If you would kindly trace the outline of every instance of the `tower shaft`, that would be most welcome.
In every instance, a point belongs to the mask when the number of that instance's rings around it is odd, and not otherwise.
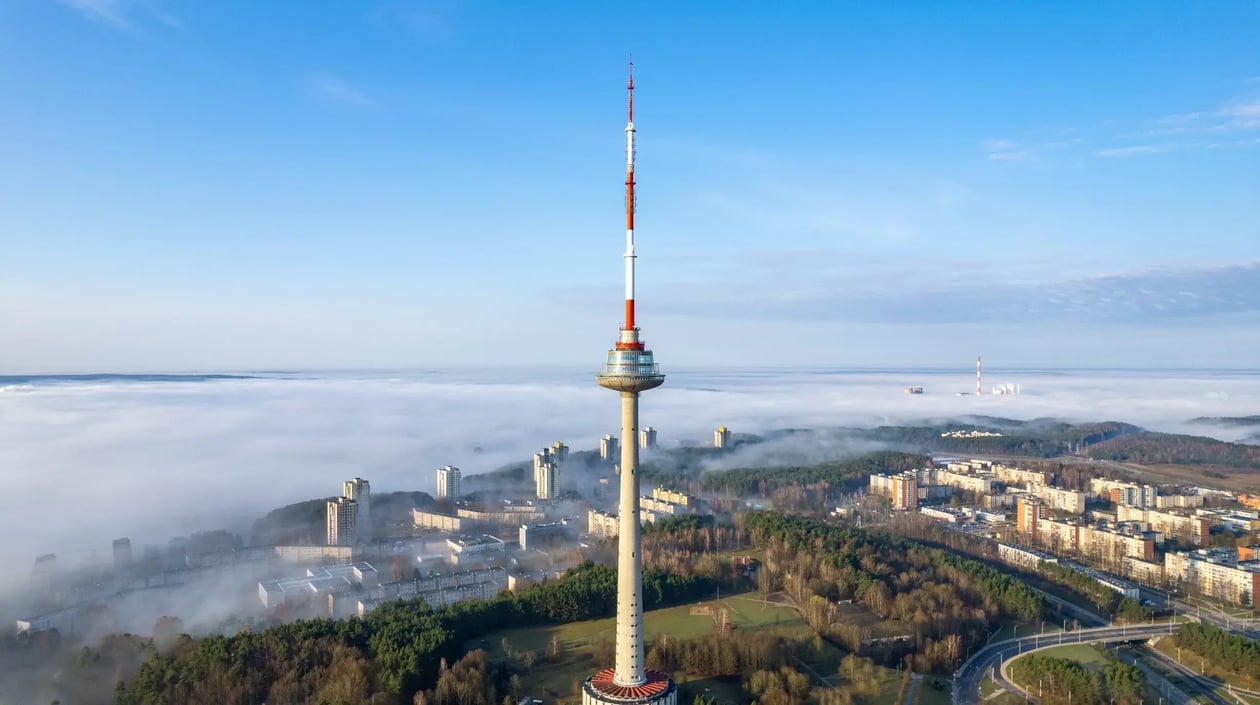
[[[640,485],[638,474],[639,450],[636,440],[638,433],[639,392],[635,391],[622,391],[621,395],[621,429],[622,437],[619,508],[618,573],[615,673],[614,682],[623,686],[637,686],[645,684],[643,628],[641,532],[639,499]]]

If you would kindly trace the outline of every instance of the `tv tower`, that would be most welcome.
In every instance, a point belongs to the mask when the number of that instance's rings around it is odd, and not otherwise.
[[[651,351],[640,341],[635,319],[634,280],[636,254],[634,246],[635,183],[634,172],[633,62],[629,66],[627,139],[625,287],[625,320],[613,349],[608,351],[605,366],[596,379],[600,386],[619,392],[621,397],[621,443],[616,641],[615,667],[601,670],[583,683],[583,705],[677,705],[677,688],[669,675],[644,668],[642,564],[639,495],[638,399],[641,392],[660,386],[664,381]]]
[[[976,395],[982,395],[981,374],[981,356],[977,355],[976,378]]]

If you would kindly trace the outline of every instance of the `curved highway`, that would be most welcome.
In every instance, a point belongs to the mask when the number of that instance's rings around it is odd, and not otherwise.
[[[984,677],[992,670],[995,680],[1008,689],[1015,690],[1014,685],[1003,681],[1000,671],[1004,661],[1026,651],[1060,644],[1097,642],[1112,643],[1143,639],[1170,632],[1170,624],[1165,623],[1130,626],[1113,626],[1092,628],[1046,635],[1036,635],[1001,641],[986,645],[975,654],[955,673],[953,702],[957,705],[977,705],[980,701],[979,686]]]

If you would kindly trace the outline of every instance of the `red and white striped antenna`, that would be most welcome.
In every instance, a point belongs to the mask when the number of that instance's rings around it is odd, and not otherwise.
[[[635,148],[634,142],[635,130],[633,120],[633,63],[632,56],[628,63],[628,121],[625,131],[627,136],[626,151],[627,162],[626,189],[626,237],[625,268],[625,323],[621,330],[628,332],[637,332],[635,321],[635,261],[636,257],[634,245],[635,185],[634,170]],[[637,340],[637,335],[623,337],[617,344],[616,348],[640,350],[644,349],[643,343]]]
[[[981,376],[981,356],[977,355],[976,376],[976,395],[982,395]]]

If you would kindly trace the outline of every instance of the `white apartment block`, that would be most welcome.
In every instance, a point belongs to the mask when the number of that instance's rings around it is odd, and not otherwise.
[[[655,487],[652,492],[652,498],[658,500],[687,507],[693,507],[696,503],[695,498],[688,494],[671,490],[661,487]]]
[[[619,521],[618,516],[593,509],[588,511],[588,534],[597,538],[612,538],[617,536],[619,532]]]
[[[1084,493],[1041,485],[1032,485],[1028,487],[1028,491],[1043,500],[1049,509],[1063,511],[1078,514],[1084,514],[1086,497]]]
[[[939,470],[935,473],[934,484],[949,486],[959,489],[982,494],[991,494],[993,490],[994,477],[990,476],[958,473],[948,470]]]
[[[997,480],[1007,485],[1046,485],[1050,483],[1051,473],[1023,469],[995,463],[992,467],[992,471]]]
[[[1238,561],[1237,551],[1226,549],[1202,549],[1188,553],[1169,553],[1165,555],[1165,572],[1167,579],[1179,581],[1209,596],[1244,605],[1253,605],[1260,588],[1260,561]]]
[[[1203,545],[1208,541],[1211,523],[1207,518],[1152,509],[1145,509],[1120,503],[1117,507],[1117,522],[1134,521],[1142,523],[1144,527],[1179,541]]]
[[[1181,508],[1194,508],[1203,507],[1205,503],[1205,497],[1201,495],[1158,495],[1156,498],[1156,508],[1160,509]]]
[[[422,529],[433,529],[445,532],[460,533],[466,530],[469,522],[461,517],[444,514],[413,509],[412,514],[414,527]]]

